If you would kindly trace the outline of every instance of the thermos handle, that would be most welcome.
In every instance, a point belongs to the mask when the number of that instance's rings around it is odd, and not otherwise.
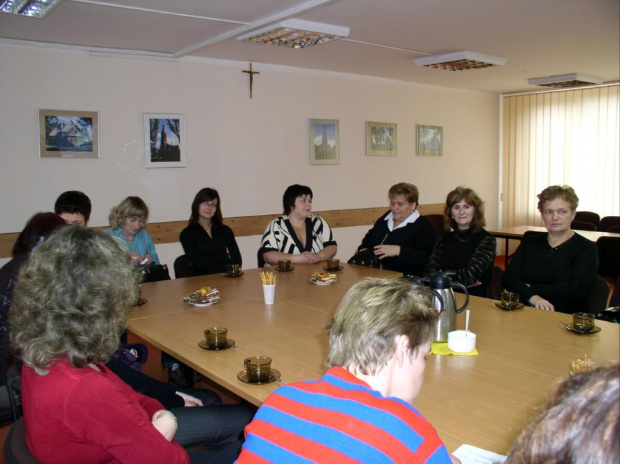
[[[461,308],[457,309],[456,308],[456,313],[460,313],[466,309],[469,303],[469,294],[465,286],[460,283],[456,282],[452,282],[454,283],[450,283],[451,287],[457,287],[461,289],[465,295],[466,296],[466,300],[464,304]]]
[[[440,308],[439,309],[440,314],[444,309],[444,302],[442,296],[436,291],[432,289],[428,288],[426,288],[425,291],[431,293],[438,299]]]

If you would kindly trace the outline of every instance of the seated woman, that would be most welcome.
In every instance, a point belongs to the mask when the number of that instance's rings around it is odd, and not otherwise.
[[[377,220],[374,225],[365,236],[357,251],[360,252],[372,249],[380,261],[382,268],[402,272],[406,275],[422,275],[427,261],[436,240],[436,234],[432,224],[417,211],[419,196],[418,188],[414,185],[409,183],[399,183],[392,186],[389,190],[390,210]]]
[[[319,216],[311,215],[313,194],[309,187],[296,184],[288,187],[283,196],[283,216],[276,218],[269,223],[262,238],[261,249],[265,262],[274,266],[280,259],[288,259],[293,263],[314,263],[330,259],[336,255],[337,245],[332,232],[326,221]]]
[[[106,232],[121,240],[130,254],[133,262],[137,265],[143,267],[147,267],[151,264],[159,264],[159,260],[152,240],[149,234],[144,229],[147,223],[149,212],[148,208],[144,201],[139,197],[135,196],[129,196],[122,201],[118,206],[112,208],[109,217],[110,228]]]
[[[9,330],[8,321],[13,295],[18,273],[22,265],[26,263],[32,252],[47,237],[55,230],[65,225],[65,220],[58,215],[50,212],[38,213],[31,217],[22,231],[18,236],[12,251],[12,259],[0,268],[0,407],[9,407],[8,398],[6,389],[7,379],[7,371],[10,363],[9,346]]]
[[[457,187],[447,195],[444,213],[444,229],[448,232],[454,230],[437,240],[424,271],[426,277],[441,271],[454,271],[453,280],[467,286],[470,294],[483,297],[487,297],[487,289],[491,278],[496,252],[496,238],[485,230],[484,204],[477,194],[470,188]]]
[[[579,200],[574,190],[568,186],[552,186],[545,189],[539,194],[538,208],[548,233],[544,234],[536,234],[524,238],[514,255],[503,277],[503,286],[509,291],[519,293],[522,302],[540,309],[570,313],[583,311],[588,312],[587,299],[593,287],[598,267],[598,256],[596,246],[593,242],[574,232],[571,227]]]
[[[216,190],[211,188],[203,188],[196,195],[191,206],[191,215],[187,227],[180,233],[180,241],[186,254],[190,260],[195,275],[204,275],[225,272],[227,264],[242,264],[242,258],[233,232],[231,228],[223,224],[222,217],[220,196]]]
[[[136,393],[103,365],[119,347],[119,337],[125,325],[127,309],[138,299],[137,275],[128,255],[110,235],[77,226],[67,226],[59,230],[41,245],[21,270],[15,290],[10,318],[12,344],[25,365],[22,371],[22,401],[28,447],[38,461],[49,463],[83,462],[86,455],[91,463],[124,462],[131,463],[152,462],[185,463],[191,462],[184,449],[173,440],[177,427],[175,416],[157,401]]]

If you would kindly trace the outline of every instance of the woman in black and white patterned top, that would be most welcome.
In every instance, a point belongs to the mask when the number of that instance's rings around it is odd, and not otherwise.
[[[261,241],[261,249],[265,262],[269,264],[277,264],[277,260],[288,259],[293,263],[315,263],[332,258],[337,253],[337,245],[332,232],[326,221],[319,216],[311,215],[313,193],[309,187],[295,184],[287,188],[283,197],[283,216],[272,220],[267,227]]]

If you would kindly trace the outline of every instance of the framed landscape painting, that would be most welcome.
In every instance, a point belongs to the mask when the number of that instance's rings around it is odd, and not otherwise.
[[[443,156],[443,127],[439,126],[421,125],[417,125],[418,133],[418,137],[417,156]]]
[[[324,164],[339,164],[339,120],[317,119],[311,119],[310,130],[311,160],[311,164],[315,165]]]
[[[98,143],[98,113],[87,111],[47,110],[39,110],[40,157],[45,158],[99,158]]]
[[[386,123],[367,121],[367,156],[397,156],[397,124],[391,123]]]
[[[155,168],[186,167],[185,133],[185,116],[181,114],[151,113],[144,113],[144,120],[145,144],[145,164],[146,168]]]

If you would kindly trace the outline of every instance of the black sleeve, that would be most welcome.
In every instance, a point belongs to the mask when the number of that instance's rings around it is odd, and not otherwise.
[[[157,400],[168,409],[172,407],[184,407],[184,402],[183,398],[176,394],[176,388],[173,386],[154,379],[141,372],[134,369],[119,361],[112,359],[105,365],[115,374],[135,391],[149,397]]]

